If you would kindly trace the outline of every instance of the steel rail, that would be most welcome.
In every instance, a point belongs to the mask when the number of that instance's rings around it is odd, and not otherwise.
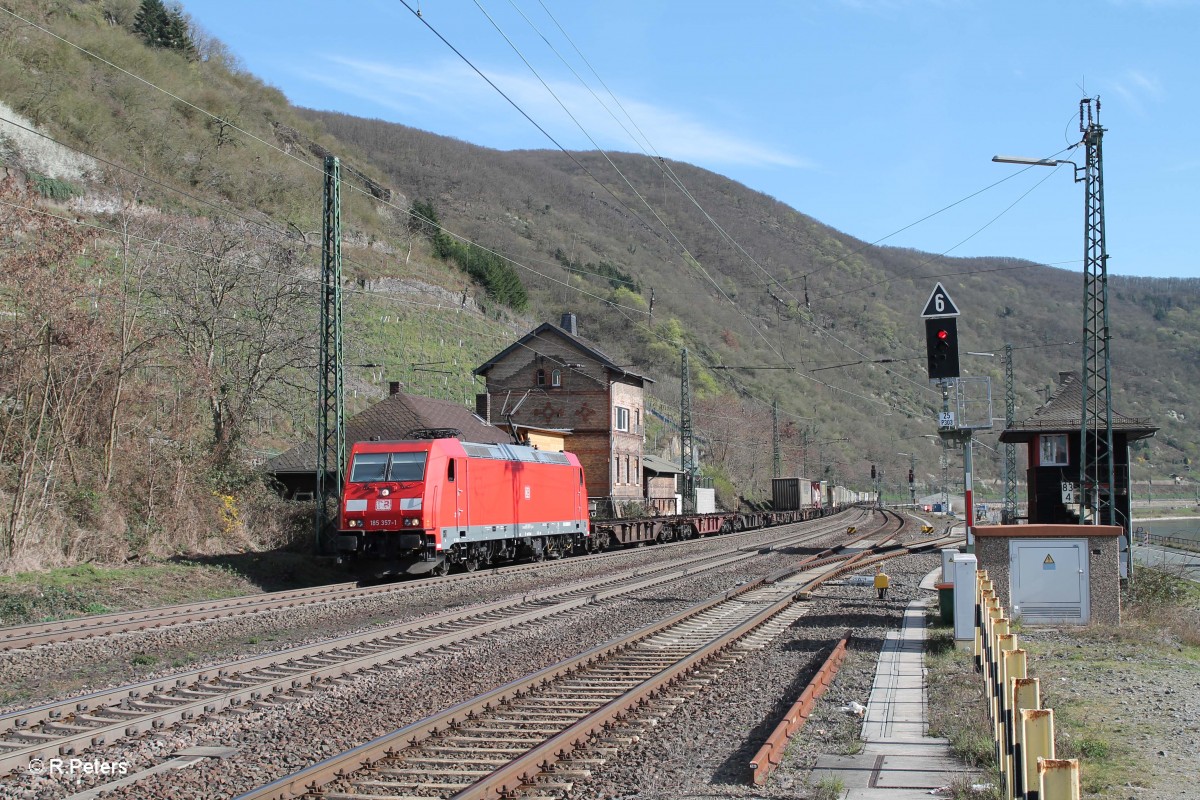
[[[628,651],[636,645],[663,631],[765,584],[768,579],[762,578],[721,594],[625,637],[596,647],[485,694],[459,704],[440,713],[385,735],[293,774],[239,796],[236,800],[287,800],[317,789],[344,775],[348,767],[355,769],[391,756],[412,741],[430,737],[444,730],[457,728],[491,710],[538,692],[551,680],[575,676],[583,668]],[[524,756],[516,762],[523,772],[543,751],[539,748],[533,760]],[[622,708],[621,697],[606,704],[605,709]]]
[[[127,611],[90,615],[61,620],[0,628],[0,651],[21,649],[43,644],[75,641],[113,634],[155,629],[291,608],[303,605],[363,598],[407,591],[414,584],[405,582],[363,587],[354,581],[326,586],[240,596],[221,600],[203,601]],[[421,586],[460,582],[491,576],[535,571],[546,566],[546,561],[527,564],[506,565],[459,575],[423,578],[420,582]],[[592,559],[616,558],[629,550],[614,550],[577,556]],[[741,536],[764,532],[767,528],[757,528],[724,536]],[[685,544],[686,540],[655,545],[666,546]],[[833,517],[819,517],[810,522],[828,521]]]
[[[813,579],[800,580],[819,566],[817,561],[807,560],[708,600],[614,642],[600,646],[473,699],[239,796],[237,800],[285,800],[310,793],[336,797],[341,793],[329,790],[329,784],[343,780],[351,772],[364,769],[369,776],[382,770],[380,762],[399,758],[403,749],[419,747],[423,739],[479,722],[484,714],[499,706],[507,706],[545,689],[549,681],[569,676],[578,677],[583,669],[632,650],[636,644],[733,600],[748,606],[747,594],[768,587],[783,595],[757,611],[750,610],[739,622],[670,666],[545,739],[475,783],[451,795],[456,800],[474,800],[513,796],[524,788],[536,787],[537,775],[547,773],[553,778],[553,764],[584,748],[613,723],[637,709],[723,651],[778,616],[802,595],[794,581],[803,586],[812,585]],[[885,557],[894,558],[907,552],[895,549]],[[846,559],[825,559],[827,566]],[[414,762],[429,761],[414,755]]]
[[[788,533],[768,547],[733,548],[655,569],[638,568],[617,575],[523,596],[520,601],[502,600],[322,642],[59,701],[0,715],[0,724],[9,724],[2,737],[37,741],[0,741],[0,773],[18,767],[32,759],[74,754],[78,749],[102,744],[245,703],[263,701],[329,679],[346,675],[439,647],[541,619],[703,571],[736,563],[782,546],[805,542],[830,533],[825,530]],[[418,634],[417,641],[386,641]],[[318,666],[304,665],[304,660],[319,660]],[[459,628],[445,633],[446,626]]]

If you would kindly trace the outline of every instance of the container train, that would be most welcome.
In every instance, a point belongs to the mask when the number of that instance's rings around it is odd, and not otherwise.
[[[516,445],[470,443],[452,437],[395,441],[366,441],[352,445],[343,491],[335,547],[339,557],[372,574],[446,575],[453,566],[472,571],[491,564],[525,558],[538,560],[615,547],[681,539],[808,520],[836,510],[831,493],[829,503],[797,504],[791,508],[601,520],[590,516],[585,474],[575,454],[547,451]]]

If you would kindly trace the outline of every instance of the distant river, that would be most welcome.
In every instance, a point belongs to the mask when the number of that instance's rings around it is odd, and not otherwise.
[[[1140,519],[1134,519],[1134,530],[1140,527],[1146,532],[1155,536],[1173,537],[1187,539],[1200,542],[1200,518],[1183,518],[1179,519],[1150,520]]]

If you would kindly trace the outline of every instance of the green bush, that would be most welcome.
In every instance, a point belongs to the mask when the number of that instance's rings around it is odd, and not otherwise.
[[[31,177],[31,182],[35,190],[44,198],[59,201],[65,201],[81,192],[69,182],[34,173]]]

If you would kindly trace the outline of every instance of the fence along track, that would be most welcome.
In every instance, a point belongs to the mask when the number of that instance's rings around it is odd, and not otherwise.
[[[614,576],[525,596],[521,601],[504,600],[310,645],[140,683],[0,715],[0,774],[27,764],[31,759],[73,754],[84,749],[247,703],[267,703],[304,690],[320,682],[378,666],[398,659],[564,613],[614,597],[754,557],[765,549],[760,546],[697,556],[656,569],[639,568]],[[825,528],[783,536],[768,548],[801,544],[829,533]]]
[[[130,611],[91,615],[64,620],[0,628],[0,651],[21,649],[39,645],[74,641],[119,633],[154,629],[297,607],[303,605],[363,598],[406,591],[413,585],[407,582],[361,587],[356,581],[306,589],[290,590]],[[544,563],[505,565],[464,575],[422,578],[419,585],[425,586],[473,580],[502,573],[518,573],[544,568]],[[627,551],[618,550],[591,554],[585,557],[595,559],[616,557]],[[761,528],[732,535],[760,533]],[[812,521],[829,521],[835,517],[823,517]],[[674,542],[657,546],[668,546],[683,542]]]
[[[629,742],[615,728],[650,710],[663,714],[684,701],[675,695],[692,693],[739,656],[735,648],[758,648],[806,611],[808,604],[795,602],[829,573],[844,570],[835,562],[821,567],[809,562],[735,589],[617,641],[596,648],[240,796],[237,800],[283,800],[303,796],[318,796],[324,800],[361,800],[366,797],[452,797],[456,800],[482,800],[528,793],[569,791],[571,778],[585,776],[596,746],[614,748]],[[888,553],[887,559],[910,552],[904,548]]]

